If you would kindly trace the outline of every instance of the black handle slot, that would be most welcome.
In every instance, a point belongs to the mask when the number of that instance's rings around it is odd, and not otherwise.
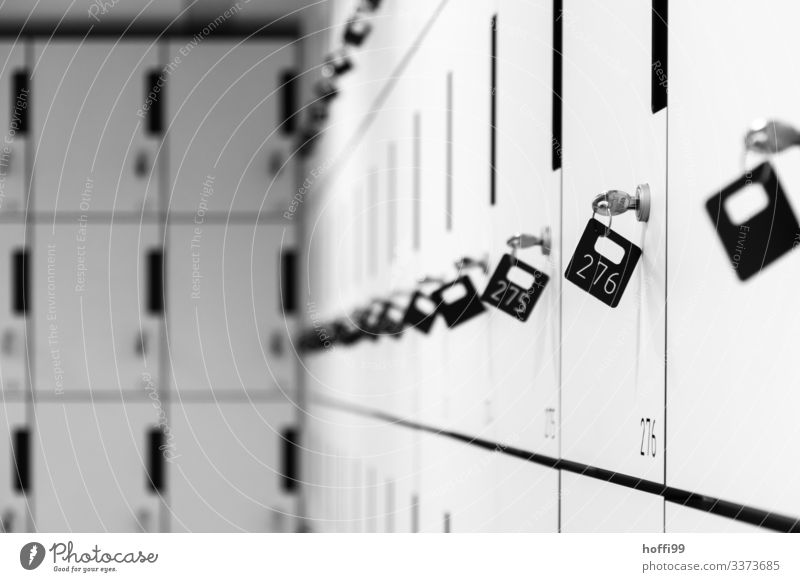
[[[281,259],[281,308],[284,314],[294,314],[297,310],[297,254],[293,249],[282,252]]]
[[[146,482],[146,487],[154,493],[163,493],[164,489],[164,465],[165,459],[164,450],[165,438],[164,431],[159,427],[154,427],[147,432],[147,448],[148,452]]]
[[[285,135],[290,135],[294,133],[297,127],[298,105],[298,93],[297,72],[293,70],[286,70],[281,74],[280,113],[281,125],[280,123],[281,133]]]
[[[29,296],[28,271],[27,267],[28,263],[28,249],[18,248],[12,252],[11,267],[12,272],[11,277],[12,291],[11,295],[12,301],[12,311],[18,315],[26,315],[29,302]]]
[[[151,70],[146,74],[145,93],[146,131],[150,135],[158,136],[162,135],[164,126],[163,103],[164,80],[161,70]]]
[[[164,294],[165,292],[163,278],[163,252],[160,250],[153,250],[148,253],[147,260],[148,281],[147,300],[148,312],[155,315],[163,313],[164,307]]]
[[[27,429],[16,429],[13,434],[12,455],[12,484],[15,491],[21,493],[29,492],[30,488],[30,431]]]
[[[552,167],[554,171],[561,168],[562,141],[562,97],[563,49],[563,0],[553,0],[553,52],[552,91],[552,119],[551,123],[552,133],[551,147],[552,151]]]
[[[299,453],[298,430],[294,428],[288,428],[283,431],[282,436],[282,466],[281,470],[283,490],[290,493],[297,491],[299,484]]]
[[[22,136],[27,135],[29,131],[30,99],[30,76],[28,70],[16,70],[13,75],[11,102],[11,106],[10,129],[13,135]]]
[[[654,114],[667,107],[668,23],[668,0],[652,0],[652,8],[651,17],[652,21],[651,46],[651,110]]]

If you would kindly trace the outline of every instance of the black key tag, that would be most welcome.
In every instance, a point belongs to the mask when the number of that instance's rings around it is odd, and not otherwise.
[[[536,303],[543,292],[549,278],[546,274],[540,271],[509,254],[504,254],[492,276],[481,298],[483,302],[493,306],[522,322],[527,321]],[[527,275],[527,281],[521,281],[518,277]],[[521,269],[522,273],[514,272]],[[512,277],[517,280],[512,282]],[[512,275],[513,271],[516,276]]]
[[[641,249],[593,217],[587,224],[565,273],[566,279],[614,309],[619,303],[642,253]],[[597,241],[603,237],[618,247],[618,256],[612,259],[596,250]]]
[[[764,162],[723,189],[707,201],[706,208],[739,280],[745,281],[798,245],[800,238],[800,225],[773,168],[768,162]],[[729,213],[727,201],[749,187],[761,187],[766,194],[768,203],[763,209],[740,224],[734,223]]]
[[[429,333],[434,323],[437,314],[436,305],[431,299],[420,291],[415,291],[410,300],[402,321],[402,326],[413,328],[425,334]]]
[[[437,306],[437,312],[441,313],[450,329],[455,327],[481,314],[486,310],[481,301],[477,291],[468,276],[464,275],[451,282],[444,285],[431,294],[431,298]],[[453,299],[452,295],[460,292],[460,297]]]

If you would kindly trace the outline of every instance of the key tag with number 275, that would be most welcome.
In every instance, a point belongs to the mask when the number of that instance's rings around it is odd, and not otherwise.
[[[493,274],[481,298],[486,303],[523,322],[527,321],[535,305],[542,294],[549,279],[547,275],[515,257],[518,249],[541,245],[543,255],[549,255],[551,247],[550,228],[544,228],[541,237],[525,234],[518,234],[506,241],[512,252],[504,254]]]
[[[635,197],[616,189],[604,192],[595,197],[592,206],[594,212],[585,229],[565,273],[565,278],[604,303],[613,308],[618,305],[642,253],[640,248],[611,229],[611,221],[614,216],[631,209],[636,211],[637,221],[647,221],[649,217],[650,201],[649,185],[643,184],[637,187]],[[608,227],[594,218],[595,213],[610,217]],[[602,238],[603,245],[609,249],[602,254],[597,247]]]

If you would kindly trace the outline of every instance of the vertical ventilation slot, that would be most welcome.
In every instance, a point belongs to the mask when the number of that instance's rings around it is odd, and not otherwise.
[[[163,263],[163,252],[159,250],[149,251],[147,259],[148,283],[148,293],[147,298],[148,312],[155,315],[163,313],[164,307]]]
[[[452,198],[453,176],[453,73],[448,71],[446,86],[446,227],[447,231],[452,231]]]
[[[12,464],[13,486],[15,491],[21,493],[26,493],[30,491],[30,433],[28,429],[18,429],[13,432]]]
[[[388,147],[387,156],[387,219],[388,223],[387,232],[387,261],[390,265],[394,259],[397,243],[397,171],[396,166],[397,162],[396,145],[393,141]]]
[[[412,166],[413,176],[413,246],[415,251],[420,250],[421,242],[421,230],[420,226],[421,218],[421,118],[420,112],[416,112],[413,119],[413,135],[412,144],[413,150],[412,154],[413,158]]]
[[[563,65],[563,0],[554,0],[553,5],[553,63],[552,94],[552,169],[557,170],[561,168],[562,141],[562,87]]]
[[[652,11],[651,16],[652,20],[651,45],[651,110],[654,114],[667,107],[667,86],[668,34],[668,0],[652,0]]]
[[[412,496],[411,511],[412,512],[411,519],[411,529],[412,533],[419,533],[419,496],[415,494]]]
[[[280,127],[282,135],[291,135],[296,131],[297,121],[297,73],[293,70],[286,70],[281,74],[280,107],[281,110],[279,118],[281,121]]]
[[[164,99],[161,93],[164,89],[164,82],[161,70],[150,70],[147,74],[147,81],[145,85],[146,123],[146,127],[148,135],[160,136],[163,132],[164,123],[163,108]]]
[[[298,431],[294,428],[290,428],[283,431],[282,436],[282,466],[281,473],[283,477],[283,490],[287,492],[293,492],[297,491],[299,484],[299,452]]]
[[[12,262],[12,310],[15,314],[23,316],[27,314],[27,307],[29,304],[29,299],[28,295],[29,291],[28,276],[28,251],[25,249],[17,249],[13,251]]]
[[[498,21],[496,13],[492,18],[491,23],[491,84],[490,125],[490,204],[495,206],[497,195],[497,154],[497,49],[497,37],[498,33],[497,28]]]
[[[11,99],[10,124],[10,128],[17,136],[24,136],[28,134],[29,130],[29,117],[31,108],[30,97],[30,77],[27,70],[16,70],[13,74],[13,85]]]
[[[296,313],[297,309],[297,255],[295,250],[285,250],[281,256],[281,306],[282,312],[287,315]]]
[[[164,454],[165,444],[164,431],[159,427],[153,427],[147,434],[148,463],[147,470],[147,481],[146,485],[149,490],[155,493],[163,493],[164,489],[164,465],[165,459]]]

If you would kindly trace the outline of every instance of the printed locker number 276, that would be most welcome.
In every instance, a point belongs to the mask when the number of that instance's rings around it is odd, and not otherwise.
[[[655,426],[656,420],[648,418],[641,418],[640,424],[641,428],[641,436],[640,455],[656,457],[656,443]]]

